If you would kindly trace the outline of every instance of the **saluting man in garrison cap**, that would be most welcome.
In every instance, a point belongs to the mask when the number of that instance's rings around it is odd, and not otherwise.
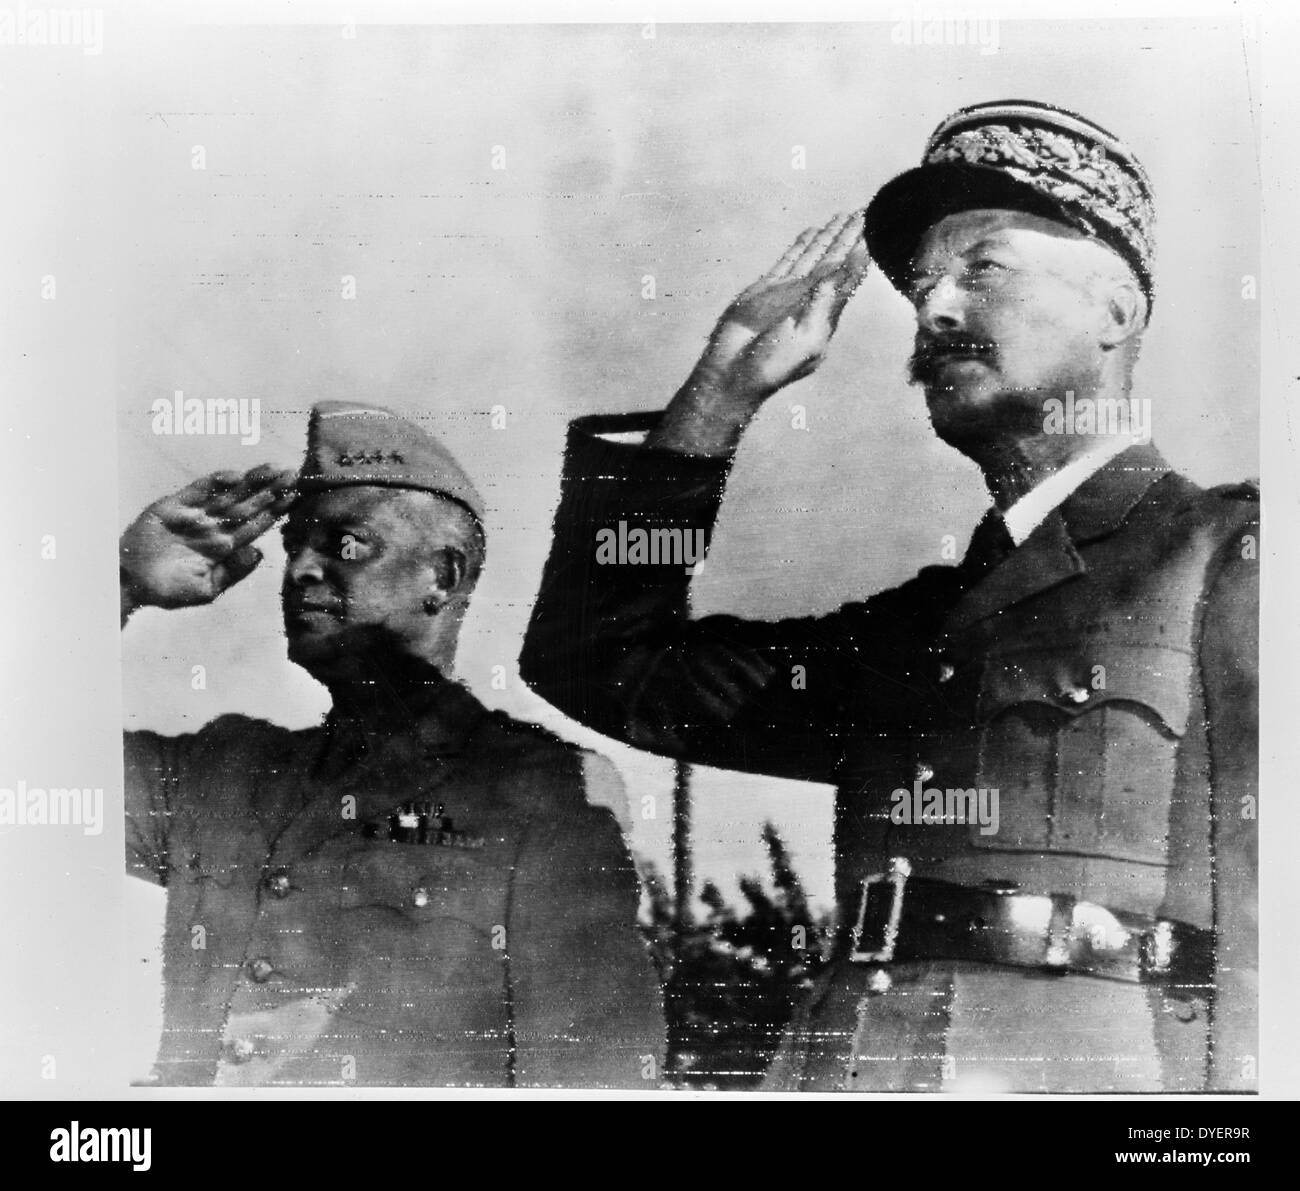
[[[920,165],[886,184],[864,211],[809,230],[725,311],[692,375],[663,413],[586,417],[572,424],[556,538],[521,661],[525,681],[573,717],[609,736],[700,763],[836,784],[836,889],[840,929],[834,960],[790,1026],[770,1076],[773,1086],[814,1090],[1175,1091],[1255,1089],[1256,1063],[1257,488],[1249,483],[1202,491],[1131,434],[1131,378],[1154,299],[1154,194],[1142,166],[1114,136],[1083,118],[1039,103],[1004,101],[959,110],[933,132]],[[871,258],[916,311],[911,377],[923,390],[935,434],[981,466],[992,503],[960,565],[926,567],[910,582],[825,615],[771,622],[689,617],[684,567],[601,567],[593,559],[598,529],[623,522],[691,531],[713,524],[741,432],[769,396],[816,368]],[[1063,411],[1086,400],[1107,416],[1060,434]],[[997,831],[968,801],[982,789],[1000,794]]]
[[[329,689],[333,705],[322,727],[298,732],[238,715],[224,715],[191,735],[126,734],[127,861],[130,872],[167,887],[164,1026],[155,1075],[162,1084],[296,1084],[647,1087],[662,1059],[664,1029],[658,982],[636,926],[640,884],[614,816],[585,798],[584,772],[599,773],[598,759],[539,729],[486,709],[452,676],[458,632],[484,561],[483,508],[477,491],[451,455],[421,428],[383,408],[326,401],[313,409],[301,473],[264,468],[209,476],[150,506],[125,532],[121,545],[123,620],[137,607],[177,608],[210,603],[261,560],[254,541],[287,513],[282,601],[289,657]]]

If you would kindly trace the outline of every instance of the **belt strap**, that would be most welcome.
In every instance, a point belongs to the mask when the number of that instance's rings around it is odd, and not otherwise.
[[[1213,933],[1179,922],[1112,909],[1065,894],[1024,893],[1012,882],[992,882],[972,887],[913,875],[905,858],[893,858],[889,872],[868,876],[862,883],[862,899],[857,923],[853,929],[850,958],[853,962],[879,965],[917,959],[954,959],[1064,973],[1075,973],[1128,982],[1211,987],[1213,970]]]

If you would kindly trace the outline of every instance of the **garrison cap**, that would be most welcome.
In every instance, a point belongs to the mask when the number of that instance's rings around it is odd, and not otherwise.
[[[309,423],[306,456],[296,484],[299,491],[308,492],[353,485],[370,485],[426,491],[455,500],[482,522],[484,518],[483,502],[476,488],[448,450],[415,423],[385,408],[356,402],[324,401],[313,406]]]
[[[964,107],[941,122],[928,139],[920,165],[894,178],[879,191],[866,209],[864,234],[869,252],[896,289],[904,289],[911,260],[925,230],[947,215],[976,208],[1007,208],[1056,219],[1110,246],[1132,267],[1150,303],[1153,295],[1154,232],[1155,218],[1153,192],[1145,171],[1134,155],[1111,133],[1074,113],[1033,101],[1007,100]]]

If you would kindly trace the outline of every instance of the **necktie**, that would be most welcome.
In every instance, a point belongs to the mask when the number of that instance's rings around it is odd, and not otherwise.
[[[990,510],[975,529],[967,552],[960,566],[970,582],[976,581],[1003,560],[1016,547],[1000,513],[996,510]]]

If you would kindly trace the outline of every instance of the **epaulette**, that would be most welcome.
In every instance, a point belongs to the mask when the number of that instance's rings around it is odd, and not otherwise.
[[[501,709],[490,709],[488,718],[510,740],[525,748],[558,748],[563,751],[578,752],[582,750],[577,745],[565,740],[547,727],[531,721],[520,719]]]
[[[1258,479],[1249,478],[1243,481],[1216,486],[1209,490],[1212,494],[1229,499],[1258,502],[1260,498],[1260,483]]]

